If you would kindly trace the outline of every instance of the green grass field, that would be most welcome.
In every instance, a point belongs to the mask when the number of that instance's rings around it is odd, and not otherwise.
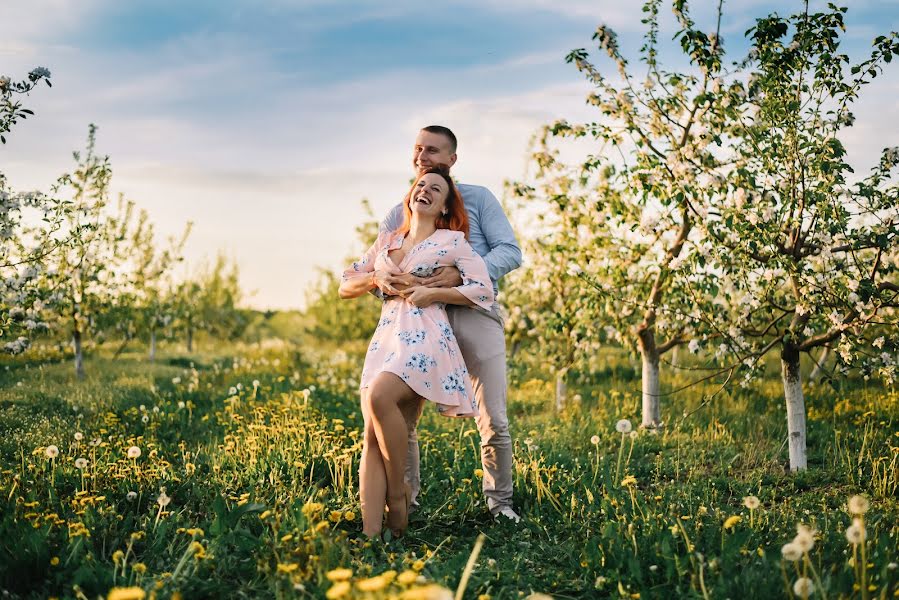
[[[810,470],[799,474],[786,473],[785,416],[778,379],[726,391],[702,407],[703,396],[716,388],[695,387],[666,399],[662,410],[668,424],[661,434],[622,435],[614,427],[620,418],[639,422],[639,381],[626,356],[609,350],[607,368],[571,391],[581,398],[555,414],[550,384],[515,370],[509,408],[515,446],[515,502],[525,520],[519,525],[492,522],[481,499],[478,436],[472,420],[443,420],[427,409],[420,428],[423,492],[404,539],[371,542],[362,537],[356,489],[361,420],[355,388],[361,362],[356,353],[268,343],[188,356],[166,352],[153,366],[134,353],[115,361],[95,355],[87,363],[88,379],[75,382],[69,364],[7,359],[0,373],[0,598],[143,598],[171,598],[440,598],[457,588],[480,532],[486,537],[465,589],[465,598],[515,599],[542,592],[557,598],[790,598],[796,579],[806,575],[814,584],[813,598],[899,598],[899,426],[899,393],[859,382],[808,388]],[[865,542],[851,545],[845,533],[852,520],[846,501],[857,493],[871,501],[863,520]],[[811,548],[795,561],[783,560],[781,552],[803,522],[814,530]],[[666,373],[669,388],[687,382],[687,375]],[[757,496],[761,506],[751,511],[743,504],[746,496]]]

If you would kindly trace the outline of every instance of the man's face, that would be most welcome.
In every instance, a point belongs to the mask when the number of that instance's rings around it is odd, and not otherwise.
[[[451,144],[449,139],[444,135],[421,130],[417,136],[413,150],[413,164],[418,175],[423,174],[427,169],[441,165],[452,167],[456,161],[457,155],[451,151]]]

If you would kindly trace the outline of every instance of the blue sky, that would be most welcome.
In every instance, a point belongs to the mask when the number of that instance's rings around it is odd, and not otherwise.
[[[622,47],[631,55],[640,46],[640,4],[605,0],[464,0],[440,3],[301,0],[220,1],[4,0],[0,7],[5,33],[0,42],[0,74],[22,76],[34,66],[47,66],[53,73],[54,88],[39,90],[26,102],[38,114],[17,128],[0,154],[0,166],[17,189],[44,188],[71,164],[71,151],[82,146],[89,122],[99,125],[98,149],[112,156],[115,187],[147,209],[162,232],[175,234],[187,219],[196,224],[186,252],[193,264],[222,250],[239,262],[245,287],[256,292],[248,303],[261,307],[299,307],[318,266],[337,270],[348,253],[356,250],[353,228],[364,217],[359,201],[366,196],[380,215],[401,198],[410,175],[409,149],[418,127],[435,122],[453,127],[460,139],[460,159],[455,172],[461,180],[488,185],[499,197],[503,181],[523,176],[528,139],[539,126],[561,116],[573,120],[593,117],[583,100],[589,88],[563,58],[574,47],[591,47],[591,34],[601,21],[619,31]],[[845,141],[861,166],[870,163],[883,145],[899,145],[899,63],[864,92],[856,124]],[[855,0],[848,16],[847,51],[859,58],[875,35],[899,26],[899,4],[894,0]],[[737,56],[745,46],[742,35],[755,16],[792,9],[783,2],[735,0],[725,3],[725,47]],[[716,2],[694,0],[696,22],[712,30]],[[675,32],[668,8],[662,24],[665,40]]]

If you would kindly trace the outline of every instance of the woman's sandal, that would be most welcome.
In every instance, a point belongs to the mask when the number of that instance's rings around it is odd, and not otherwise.
[[[387,514],[386,525],[394,538],[401,537],[408,527],[409,508],[411,501],[411,487],[408,483],[404,483],[404,495],[403,499],[405,503],[405,513],[402,518],[402,522],[396,523],[391,520],[392,511],[390,511],[388,505]]]

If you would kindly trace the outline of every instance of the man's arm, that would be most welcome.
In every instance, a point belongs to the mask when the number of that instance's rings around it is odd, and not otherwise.
[[[481,210],[480,221],[480,227],[491,250],[483,257],[491,279],[495,282],[522,265],[522,253],[511,225],[500,203],[490,191],[484,188],[484,202]]]

